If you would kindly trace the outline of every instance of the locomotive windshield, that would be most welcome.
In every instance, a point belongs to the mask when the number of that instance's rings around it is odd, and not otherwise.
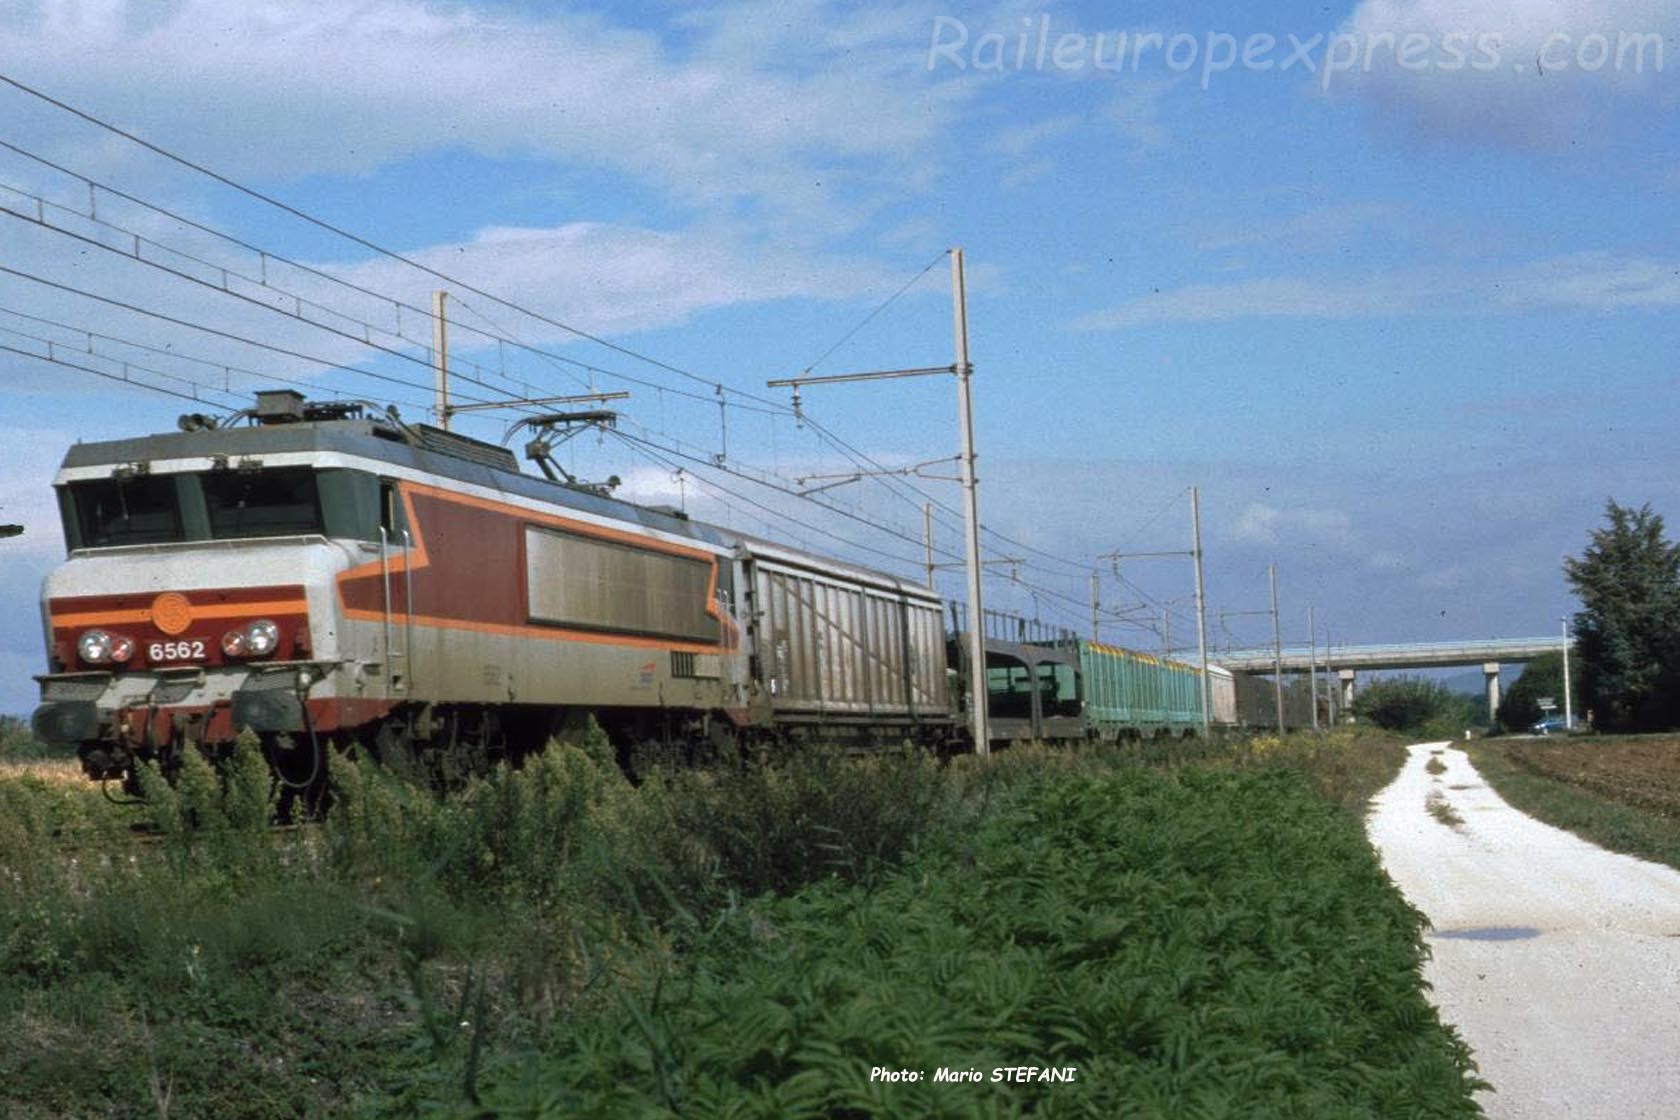
[[[139,475],[72,482],[59,491],[68,548],[80,548],[315,535],[368,540],[379,539],[381,482],[371,473],[335,468],[275,467],[252,470],[217,470],[199,473]]]
[[[315,472],[308,468],[285,468],[259,471],[221,471],[200,476],[212,539],[237,539],[322,533],[324,529]]]
[[[71,486],[73,508],[67,511],[67,536],[79,537],[83,545],[90,547],[159,543],[183,539],[175,479],[170,476],[137,476],[81,482]]]

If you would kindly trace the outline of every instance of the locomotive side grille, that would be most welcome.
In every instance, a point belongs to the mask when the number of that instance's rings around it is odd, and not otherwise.
[[[703,654],[673,651],[670,655],[672,677],[678,679],[717,679],[721,677],[721,658],[715,654]]]

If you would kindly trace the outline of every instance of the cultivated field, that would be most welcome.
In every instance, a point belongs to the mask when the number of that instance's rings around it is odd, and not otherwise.
[[[1680,816],[1680,736],[1643,736],[1626,738],[1533,740],[1502,745],[1504,756],[1527,770],[1592,792],[1620,803]]]
[[[1477,768],[1509,803],[1549,823],[1573,832],[1605,847],[1680,867],[1680,735],[1490,740],[1471,745],[1468,750]]]

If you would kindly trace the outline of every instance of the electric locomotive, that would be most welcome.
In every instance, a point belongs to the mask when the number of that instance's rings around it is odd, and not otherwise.
[[[621,749],[641,744],[698,747],[805,737],[947,743],[956,729],[939,599],[926,587],[608,496],[601,488],[523,474],[509,450],[350,402],[311,403],[292,391],[270,391],[228,423],[183,416],[180,432],[71,447],[55,480],[69,557],[45,579],[42,606],[49,662],[33,727],[44,741],[74,745],[89,776],[133,783],[137,762],[154,759],[168,771],[184,749],[224,750],[243,727],[257,732],[284,782],[297,789],[320,783],[333,745],[419,752],[443,760],[507,751],[595,717]]]

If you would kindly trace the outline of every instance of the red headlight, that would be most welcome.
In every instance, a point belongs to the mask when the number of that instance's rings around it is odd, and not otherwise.
[[[126,663],[133,655],[135,647],[132,638],[98,629],[85,631],[77,640],[77,652],[83,662],[90,664]]]

